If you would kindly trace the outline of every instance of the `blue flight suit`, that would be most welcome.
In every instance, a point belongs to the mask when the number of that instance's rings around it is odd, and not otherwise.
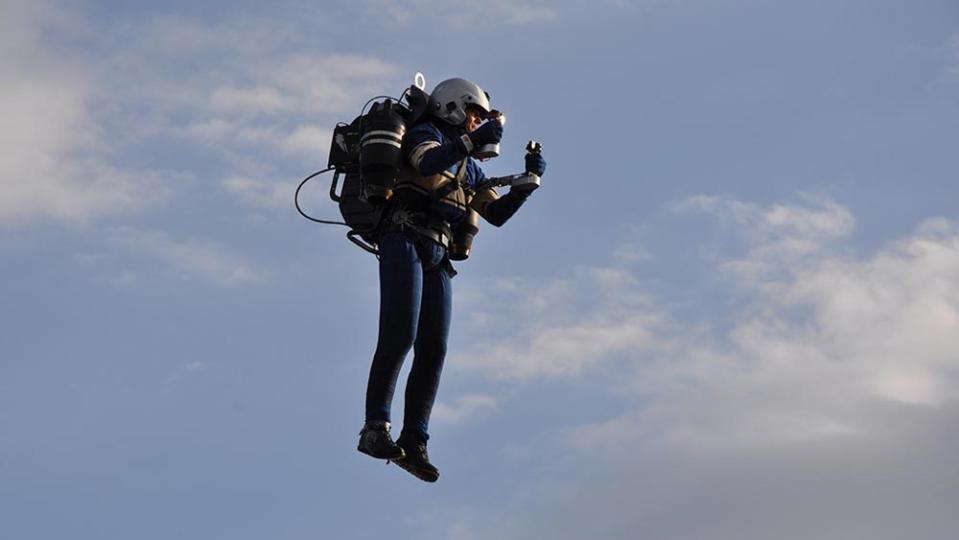
[[[413,363],[405,391],[405,410],[402,437],[414,437],[425,442],[429,438],[428,425],[446,355],[452,308],[451,280],[454,274],[445,246],[411,230],[399,228],[385,232],[379,244],[380,309],[378,339],[370,371],[366,397],[366,421],[390,421],[390,409],[397,379],[406,356],[412,347],[414,353]],[[404,138],[404,152],[411,166],[413,178],[399,181],[390,202],[391,210],[404,209],[421,216],[438,218],[452,226],[464,218],[468,209],[452,196],[439,200],[432,196],[429,180],[452,179],[467,153],[458,139],[460,129],[439,121],[427,121],[414,126]],[[525,201],[527,195],[512,193],[498,198],[493,189],[487,204],[480,207],[480,215],[497,227],[505,223]],[[462,184],[472,187],[486,179],[483,171],[472,158],[467,158]]]

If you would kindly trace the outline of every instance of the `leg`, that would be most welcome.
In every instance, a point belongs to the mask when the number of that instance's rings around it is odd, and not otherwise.
[[[417,330],[423,279],[421,262],[413,243],[404,233],[387,233],[380,244],[380,308],[378,340],[370,371],[366,397],[366,421],[390,421],[390,410],[396,382],[403,362],[413,343]]]
[[[424,442],[428,440],[428,424],[438,387],[445,358],[450,326],[452,302],[451,277],[442,264],[433,268],[424,275],[422,299],[414,350],[414,358],[405,393],[405,408],[403,436]],[[437,246],[429,246],[434,249],[429,258],[425,252],[422,260],[433,259],[433,265],[445,255],[445,250]]]

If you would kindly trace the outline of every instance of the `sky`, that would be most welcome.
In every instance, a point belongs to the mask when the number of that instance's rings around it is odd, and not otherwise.
[[[952,540],[959,529],[959,213],[959,5],[952,0],[902,1],[617,0],[569,1],[356,0],[331,2],[0,0],[0,412],[0,537],[16,539],[313,539],[317,538],[787,540]],[[292,207],[298,180],[325,167],[334,124],[352,120],[372,95],[400,95],[419,71],[431,86],[457,75],[480,83],[508,118],[501,157],[482,164],[488,176],[520,172],[527,139],[542,141],[548,165],[542,187],[504,228],[482,227],[469,260],[457,265],[451,343],[431,426],[430,455],[443,477],[431,485],[355,451],[378,310],[376,259],[347,242],[344,229],[308,223]],[[302,203],[312,215],[338,219],[326,176],[304,187]],[[393,417],[402,418],[402,392],[397,392]]]

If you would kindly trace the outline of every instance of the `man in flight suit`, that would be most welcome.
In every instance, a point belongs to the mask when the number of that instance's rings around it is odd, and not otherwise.
[[[539,152],[528,152],[525,162],[527,174],[501,198],[493,188],[475,189],[487,179],[473,156],[483,146],[499,144],[503,133],[503,116],[490,108],[489,95],[473,82],[456,78],[440,82],[430,96],[427,115],[404,136],[403,148],[408,164],[398,180],[386,214],[387,226],[379,242],[380,310],[378,340],[370,371],[366,397],[366,422],[360,434],[358,450],[375,458],[389,460],[426,482],[436,482],[440,471],[430,463],[427,452],[428,424],[446,353],[450,325],[453,269],[449,261],[453,232],[477,214],[496,227],[505,224],[538,186],[546,164]],[[406,387],[403,429],[395,444],[390,435],[390,409],[396,382],[405,357],[412,347],[415,355]]]

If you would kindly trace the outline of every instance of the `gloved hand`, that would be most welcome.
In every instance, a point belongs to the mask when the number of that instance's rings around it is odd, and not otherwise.
[[[546,168],[546,161],[539,152],[535,153],[531,152],[526,154],[525,159],[525,171],[536,175],[542,177]]]
[[[503,125],[498,119],[494,118],[486,122],[474,131],[469,133],[468,135],[473,145],[477,147],[489,144],[495,144],[501,141],[503,134]]]
[[[544,174],[546,166],[546,160],[541,156],[542,145],[532,140],[530,140],[527,146],[527,153],[525,157],[525,170],[527,174],[523,176],[512,184],[511,191],[524,200],[534,191],[540,187],[540,177]]]

